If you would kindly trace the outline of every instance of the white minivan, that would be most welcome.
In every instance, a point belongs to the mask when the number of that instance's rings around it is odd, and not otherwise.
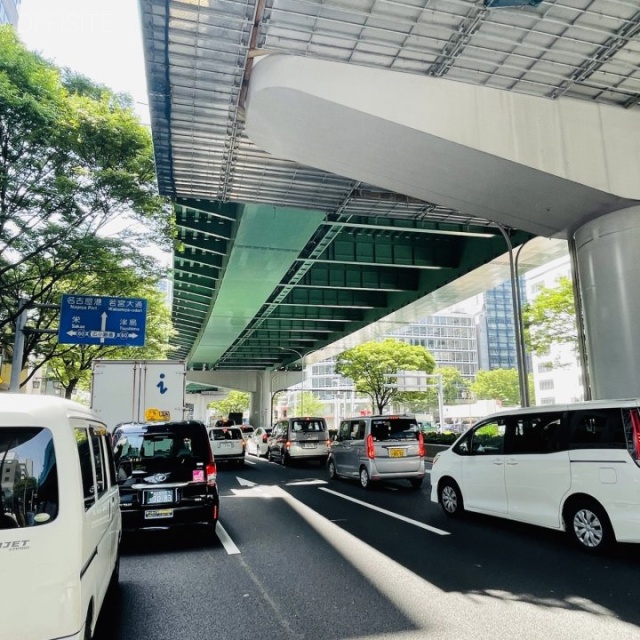
[[[2,637],[24,640],[50,640],[87,639],[92,637],[96,622],[108,590],[117,588],[121,531],[118,488],[107,429],[86,407],[71,401],[49,396],[0,393],[0,577],[0,601],[2,605]]]
[[[510,519],[563,531],[582,549],[593,552],[602,550],[614,542],[640,543],[640,399],[628,400],[595,401],[569,405],[551,405],[501,412],[481,420],[463,435],[447,450],[436,455],[431,474],[431,501],[440,503],[446,515],[455,516],[466,510]]]

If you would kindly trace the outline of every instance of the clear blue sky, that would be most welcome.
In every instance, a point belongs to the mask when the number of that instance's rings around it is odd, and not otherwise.
[[[69,67],[116,91],[129,93],[136,102],[136,109],[144,123],[149,123],[146,86],[138,5],[137,0],[21,0],[18,30],[21,39],[29,49],[37,51],[60,67]]]

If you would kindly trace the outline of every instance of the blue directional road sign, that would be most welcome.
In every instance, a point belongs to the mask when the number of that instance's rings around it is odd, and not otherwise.
[[[79,344],[142,347],[145,343],[146,314],[147,300],[138,298],[125,298],[88,295],[62,295],[58,340],[62,344]]]

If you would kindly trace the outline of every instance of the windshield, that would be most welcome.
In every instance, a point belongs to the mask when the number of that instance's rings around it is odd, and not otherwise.
[[[26,527],[44,524],[54,520],[58,512],[58,479],[55,453],[52,434],[49,429],[40,427],[26,428],[22,427],[10,428],[2,427],[0,433],[0,529]]]
[[[321,432],[326,430],[325,424],[323,420],[313,420],[315,419],[308,420],[300,419],[296,419],[291,421],[291,429],[295,432]]]
[[[189,468],[196,462],[208,463],[210,450],[206,435],[199,429],[182,424],[179,428],[173,428],[163,425],[146,431],[122,432],[116,433],[114,448],[114,458],[118,471],[119,480],[132,475],[165,470],[169,467],[188,464]]]
[[[372,421],[371,431],[374,441],[397,440],[417,440],[419,428],[415,419],[409,418],[385,418]]]

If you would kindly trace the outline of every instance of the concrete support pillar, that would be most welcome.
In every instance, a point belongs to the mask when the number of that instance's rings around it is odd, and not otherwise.
[[[640,262],[638,255],[640,244],[640,206],[635,206],[596,218],[577,229],[574,234],[577,274],[584,318],[586,360],[593,399],[606,399],[640,397]]]
[[[264,427],[269,426],[271,421],[269,413],[271,388],[271,378],[274,372],[268,371],[261,371],[256,373],[256,388],[251,394],[250,417],[249,421],[252,426],[257,427]]]
[[[276,391],[288,388],[302,381],[303,375],[301,371],[262,371],[255,372],[256,378],[255,388],[251,393],[250,424],[255,427],[262,426],[266,427],[271,425],[273,417],[272,412],[272,399],[273,395]]]

